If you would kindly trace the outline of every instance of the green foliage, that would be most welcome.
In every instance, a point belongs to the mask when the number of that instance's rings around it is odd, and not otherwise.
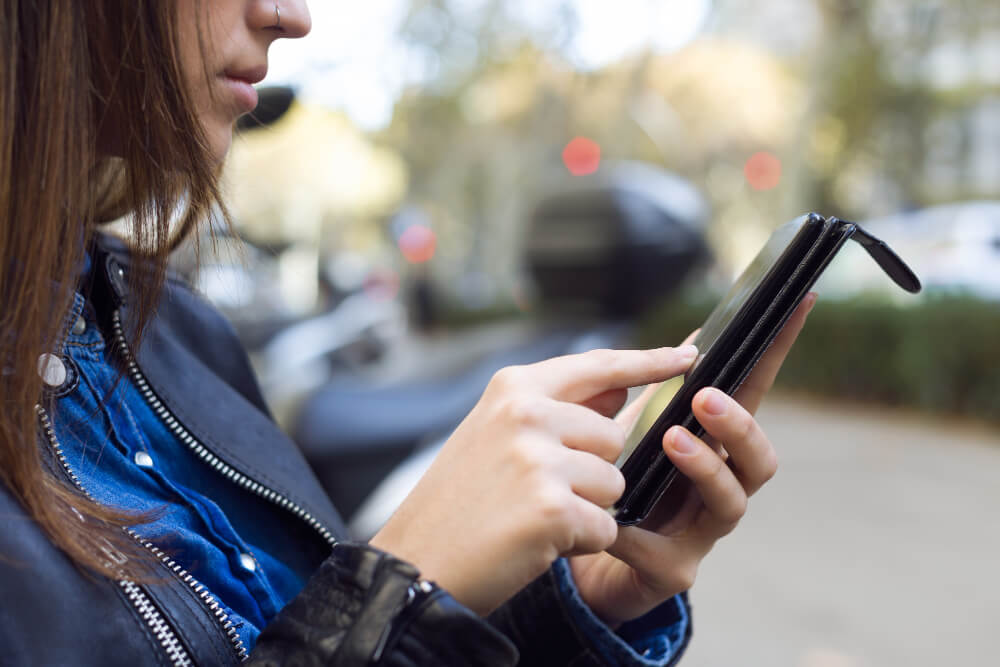
[[[849,400],[915,408],[927,411],[963,415],[1000,423],[1000,305],[968,297],[935,297],[913,306],[899,306],[867,298],[818,304],[778,378],[779,387]],[[703,322],[711,307],[707,304],[673,304],[662,308],[642,324],[639,341],[646,347],[678,342]]]

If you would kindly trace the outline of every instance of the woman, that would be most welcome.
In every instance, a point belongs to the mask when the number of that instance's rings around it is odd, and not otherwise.
[[[683,372],[695,357],[693,348],[589,353],[501,371],[403,506],[369,544],[350,544],[337,515],[294,447],[271,422],[244,355],[224,321],[163,269],[172,245],[221,204],[217,178],[237,117],[254,109],[270,43],[307,34],[311,20],[302,0],[4,0],[0,161],[4,272],[0,273],[4,345],[0,455],[0,580],[4,594],[0,623],[4,664],[181,665],[371,664],[673,664],[691,635],[685,596],[701,558],[741,519],[747,500],[775,471],[774,449],[751,416],[805,319],[805,308],[796,315],[736,401],[710,390],[695,398],[695,415],[730,456],[728,465],[710,446],[678,427],[663,440],[666,453],[693,482],[700,500],[674,521],[619,530],[605,510],[624,489],[614,464],[638,404],[619,413],[628,387],[658,382]],[[129,214],[128,246],[98,231],[102,221]]]

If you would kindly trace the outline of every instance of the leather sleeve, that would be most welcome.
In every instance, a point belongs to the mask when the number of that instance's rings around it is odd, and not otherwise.
[[[258,667],[275,667],[279,665],[352,667],[373,664],[395,667],[414,667],[418,665],[467,666],[514,666],[519,658],[516,648],[501,632],[460,604],[444,591],[418,581],[419,573],[410,565],[366,545],[348,545],[340,544],[297,596],[260,635],[249,664]]]

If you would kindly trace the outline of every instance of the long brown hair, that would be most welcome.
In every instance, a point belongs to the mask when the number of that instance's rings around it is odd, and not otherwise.
[[[129,214],[130,243],[146,270],[130,272],[141,321],[146,320],[162,281],[172,242],[221,204],[216,165],[193,107],[181,68],[175,0],[0,0],[0,242],[0,365],[0,479],[59,547],[78,563],[103,574],[121,576],[121,563],[107,557],[109,542],[116,552],[141,556],[141,550],[118,528],[135,522],[136,517],[87,500],[43,466],[39,451],[39,422],[35,407],[42,400],[42,383],[36,367],[40,355],[54,350],[75,286],[87,241],[102,222]],[[185,209],[180,232],[172,231],[170,221]]]

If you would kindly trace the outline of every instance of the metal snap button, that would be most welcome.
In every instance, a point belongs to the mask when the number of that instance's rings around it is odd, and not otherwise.
[[[66,381],[68,377],[68,373],[66,367],[61,359],[55,355],[46,353],[39,356],[37,368],[38,372],[44,383],[48,386],[54,388],[61,387]]]
[[[257,566],[256,561],[253,556],[247,553],[241,553],[239,557],[240,563],[243,568],[250,572],[254,572]]]
[[[151,457],[147,452],[143,451],[138,451],[134,456],[134,461],[137,466],[144,468],[152,468],[154,465],[153,459]]]
[[[84,334],[87,329],[87,324],[85,319],[83,316],[79,316],[76,320],[73,326],[72,331],[73,334],[78,336]]]
[[[124,300],[126,293],[126,273],[123,267],[116,262],[113,257],[108,256],[106,263],[106,273],[111,286],[119,299]]]

